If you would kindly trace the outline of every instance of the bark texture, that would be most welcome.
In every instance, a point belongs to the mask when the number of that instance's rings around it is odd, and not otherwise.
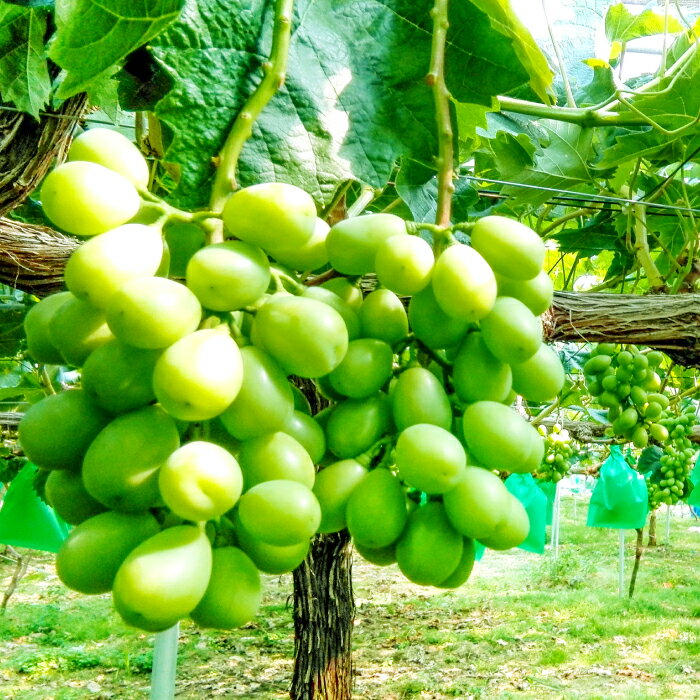
[[[0,110],[0,216],[4,215],[23,201],[35,188],[55,162],[63,160],[67,151],[76,122],[82,117],[86,106],[86,98],[83,93],[65,101],[53,116],[44,116],[38,121],[28,114]]]
[[[653,547],[657,546],[657,535],[656,531],[657,521],[657,511],[654,511],[650,514],[649,519],[648,539],[647,546],[649,547]]]
[[[542,420],[541,424],[547,426],[552,426],[557,424],[568,430],[572,437],[581,442],[614,442],[613,438],[605,438],[604,433],[605,429],[609,427],[609,424],[605,424],[582,421],[559,420],[553,417],[549,417]],[[695,425],[688,438],[694,443],[700,443],[700,425]]]
[[[355,612],[352,582],[352,560],[349,535],[345,530],[338,533],[316,536],[306,561],[294,571],[295,664],[290,697],[294,700],[350,700],[352,693],[353,671],[351,649],[351,637]]]
[[[552,306],[543,316],[545,338],[550,341],[596,342],[600,341],[646,345],[665,352],[680,365],[700,368],[700,295],[694,294],[664,295],[651,295],[647,296],[616,294],[556,292]]]

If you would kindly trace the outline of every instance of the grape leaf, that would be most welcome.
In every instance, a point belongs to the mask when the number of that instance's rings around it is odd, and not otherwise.
[[[273,98],[255,124],[253,136],[246,144],[239,163],[239,182],[245,185],[265,179],[291,182],[309,191],[319,203],[328,203],[340,181],[352,179],[383,188],[399,158],[406,155],[424,164],[431,164],[436,148],[433,96],[424,79],[429,67],[432,27],[428,0],[303,0],[296,4],[286,82]],[[271,8],[262,2],[247,3],[245,11],[216,0],[189,1],[179,21],[152,42],[151,52],[172,82],[172,90],[155,105],[155,112],[174,134],[165,158],[181,167],[181,180],[173,198],[181,206],[194,207],[204,205],[214,170],[211,160],[220,149],[234,117],[259,82],[259,66],[268,54],[271,40]],[[487,14],[473,2],[452,3],[448,37],[446,79],[456,101],[491,106],[493,96],[531,80],[514,49],[516,38],[496,30]]]
[[[151,40],[176,19],[185,0],[151,0],[147,3],[135,3],[131,0],[59,0],[56,6],[57,34],[50,51],[50,57],[67,73],[57,92],[57,97],[64,99],[87,89],[93,81],[113,72],[115,66],[132,51]]]
[[[612,67],[606,62],[599,59],[587,59],[584,63],[593,69],[593,76],[590,82],[577,91],[575,95],[575,102],[579,107],[596,105],[602,103],[614,94],[616,89]]]
[[[4,4],[0,6],[0,85],[2,85],[2,100],[13,104],[19,109],[38,117],[40,111],[50,99],[51,86],[44,46],[44,36],[46,32],[47,10],[33,9]]]
[[[661,447],[654,445],[645,448],[641,453],[637,463],[637,470],[641,473],[646,475],[651,472],[655,472],[661,467],[660,458],[663,454],[663,450]]]
[[[605,31],[606,37],[610,42],[617,41],[624,43],[642,37],[662,34],[666,32],[674,33],[683,31],[683,26],[674,16],[668,16],[667,23],[663,15],[656,14],[653,10],[647,9],[636,15],[631,13],[623,3],[619,3],[609,8],[605,18]]]
[[[4,0],[5,3],[11,4],[23,7],[32,8],[54,8],[54,0]]]

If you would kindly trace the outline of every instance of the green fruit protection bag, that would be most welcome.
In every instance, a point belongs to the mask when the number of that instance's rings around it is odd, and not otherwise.
[[[551,481],[539,480],[540,479],[534,481],[542,492],[543,492],[547,499],[546,512],[546,525],[551,525],[553,521],[553,516],[554,504],[556,496],[557,487],[557,483]]]
[[[619,446],[612,446],[608,457],[601,467],[599,478],[591,496],[587,519],[587,526],[621,529],[636,529],[645,526],[648,513],[648,491],[644,477],[628,465],[623,456]]]
[[[546,495],[538,486],[532,475],[528,473],[522,474],[514,473],[506,479],[504,483],[509,492],[521,502],[527,512],[530,523],[530,528],[528,536],[518,548],[535,553],[543,554],[545,550],[548,500]]]
[[[698,507],[700,506],[700,455],[698,455],[693,469],[689,477],[689,480],[693,487],[688,496],[686,501],[689,506]]]
[[[36,466],[28,462],[11,482],[0,507],[0,543],[8,545],[52,552],[57,552],[68,534],[70,526],[57,516],[51,508],[40,499],[33,486],[33,480],[38,470]]]

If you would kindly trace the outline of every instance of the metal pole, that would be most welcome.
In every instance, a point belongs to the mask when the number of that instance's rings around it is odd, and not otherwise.
[[[625,532],[621,528],[619,531],[619,593],[620,597],[624,596],[625,582]]]
[[[150,700],[173,700],[175,696],[175,683],[177,659],[177,653],[179,630],[179,622],[172,627],[156,634],[154,645],[153,662],[151,679]]]
[[[671,516],[671,506],[667,504],[666,513],[666,535],[665,542],[667,546],[670,544],[670,538]]]

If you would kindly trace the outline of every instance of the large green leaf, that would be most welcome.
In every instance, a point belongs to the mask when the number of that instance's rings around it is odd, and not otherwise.
[[[51,87],[44,46],[44,36],[46,32],[47,11],[42,9],[33,9],[2,3],[0,7],[0,83],[3,101],[11,103],[20,109],[38,117],[39,112],[49,100]]]
[[[185,0],[152,0],[135,2],[131,0],[57,0],[56,5],[57,34],[49,55],[67,73],[57,92],[58,98],[65,98],[87,89],[93,81],[111,75],[119,64],[129,53],[151,40],[176,19]]]
[[[655,13],[652,9],[647,9],[638,14],[634,14],[621,2],[609,8],[605,18],[605,33],[609,42],[617,41],[624,43],[642,37],[662,34],[666,32],[675,33],[683,31],[683,26],[675,17],[669,16],[666,21],[663,15]]]
[[[430,165],[436,150],[433,96],[424,79],[429,67],[432,25],[430,0],[302,0],[296,4],[286,83],[264,110],[239,160],[239,181],[244,185],[266,179],[291,182],[308,190],[320,203],[328,203],[340,181],[352,179],[383,188],[399,158],[405,156]],[[179,20],[153,42],[152,54],[172,81],[172,89],[154,108],[173,136],[165,158],[181,167],[181,179],[173,198],[182,205],[193,207],[205,204],[214,170],[212,159],[220,149],[234,117],[260,80],[259,64],[269,53],[272,26],[271,7],[261,1],[246,4],[246,10],[215,0],[190,1]],[[479,2],[451,3],[446,75],[449,89],[457,101],[491,106],[493,96],[528,82],[531,77],[514,48],[517,40],[497,29]]]

